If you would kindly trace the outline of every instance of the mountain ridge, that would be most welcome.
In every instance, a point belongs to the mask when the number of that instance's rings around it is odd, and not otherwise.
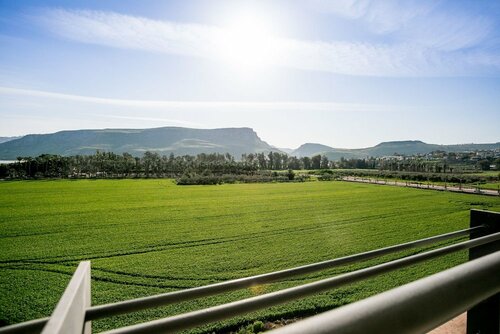
[[[450,152],[469,151],[488,149],[500,149],[500,143],[440,145],[436,144],[429,144],[419,140],[386,141],[371,147],[354,149],[336,148],[318,143],[304,143],[296,149],[279,149],[262,140],[252,128],[246,127],[219,128],[213,129],[198,129],[178,127],[160,127],[145,129],[98,129],[64,130],[49,134],[32,134],[0,143],[0,160],[11,160],[21,156],[37,156],[41,154],[77,155],[94,154],[97,150],[104,151],[111,151],[118,154],[126,152],[136,156],[142,156],[147,150],[164,155],[172,153],[176,155],[195,155],[201,153],[229,153],[239,160],[242,153],[280,152],[299,157],[318,155],[325,155],[331,160],[338,160],[342,157],[347,158],[359,158],[389,156],[396,154],[410,155],[415,154],[423,154],[438,150]]]
[[[111,151],[118,154],[126,152],[139,157],[147,151],[157,152],[161,154],[192,155],[203,153],[228,153],[238,157],[245,153],[254,153],[274,151],[279,151],[258,137],[257,133],[248,127],[240,128],[199,129],[176,127],[162,127],[147,129],[108,129],[86,130],[65,130],[50,134],[34,134],[0,144],[0,159],[14,159],[19,156],[37,156],[41,154],[78,155],[93,154],[96,150]]]
[[[0,137],[0,144],[6,142],[17,139],[21,138],[23,136],[14,136],[10,137],[4,136],[5,137]]]
[[[309,156],[318,154],[327,156],[331,160],[338,160],[343,157],[347,159],[352,158],[363,158],[372,157],[391,156],[397,154],[407,155],[424,154],[434,151],[458,152],[493,149],[500,149],[500,142],[493,143],[471,144],[460,144],[448,145],[432,144],[426,143],[420,140],[405,140],[401,141],[392,141],[382,142],[372,147],[353,149],[335,148],[320,144],[313,144],[309,143],[305,150],[304,148],[305,144],[292,152],[298,156]],[[321,147],[326,147],[330,149],[321,150]]]

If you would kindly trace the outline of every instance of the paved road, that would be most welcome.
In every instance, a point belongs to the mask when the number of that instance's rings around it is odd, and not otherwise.
[[[348,176],[341,178],[345,181],[387,185],[416,188],[443,191],[447,191],[465,193],[483,195],[496,196],[500,196],[500,193],[496,190],[479,189],[471,188],[458,187],[434,185],[430,184],[424,184],[411,182],[407,182],[389,181],[381,180]]]

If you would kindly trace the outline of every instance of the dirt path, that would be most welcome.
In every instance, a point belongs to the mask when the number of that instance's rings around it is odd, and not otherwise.
[[[466,332],[466,313],[464,313],[442,325],[427,333],[430,334],[465,334]]]
[[[472,194],[494,196],[500,196],[499,192],[495,190],[479,189],[470,188],[434,185],[430,184],[424,184],[411,182],[407,182],[389,181],[381,180],[348,176],[342,178],[343,181],[375,184],[396,186],[405,187],[434,190],[441,191],[447,191]]]

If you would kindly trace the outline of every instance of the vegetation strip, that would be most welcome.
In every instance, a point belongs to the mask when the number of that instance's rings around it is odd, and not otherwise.
[[[325,182],[246,184],[178,187],[170,180],[76,180],[0,182],[0,234],[4,236],[27,234],[14,238],[1,239],[0,267],[15,266],[29,270],[0,270],[0,324],[6,325],[49,316],[77,263],[91,257],[93,266],[92,305],[102,305],[174,291],[178,287],[192,288],[242,277],[246,277],[354,254],[466,228],[469,221],[469,208],[477,208],[500,211],[499,199],[442,192],[429,192],[397,187],[376,187],[359,183]],[[419,265],[417,270],[402,270],[359,284],[312,296],[301,300],[192,330],[189,333],[218,333],[224,329],[234,329],[257,320],[274,320],[304,316],[331,309],[466,261],[465,251]],[[94,332],[98,332],[234,301],[322,279],[413,253],[412,249],[357,264],[350,264],[288,279],[213,296],[93,321]],[[208,239],[227,242],[217,243],[197,242]],[[175,244],[182,248],[167,246]]]

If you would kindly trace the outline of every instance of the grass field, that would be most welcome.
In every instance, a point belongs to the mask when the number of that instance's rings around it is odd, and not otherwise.
[[[469,208],[479,208],[500,211],[500,199],[482,196],[339,182],[315,182],[280,184],[242,184],[211,186],[176,186],[171,180],[110,180],[82,181],[25,181],[0,183],[0,322],[9,324],[49,315],[63,291],[79,260],[92,260],[92,301],[94,305],[197,286],[319,261],[412,240],[468,227]],[[466,255],[462,252],[305,299],[191,331],[202,332],[237,326],[256,319],[278,319],[315,313],[359,299],[464,261]],[[341,267],[268,285],[198,300],[93,322],[96,331],[158,318],[300,284],[379,262],[373,260],[356,265]],[[398,254],[405,255],[422,251],[418,249]]]

